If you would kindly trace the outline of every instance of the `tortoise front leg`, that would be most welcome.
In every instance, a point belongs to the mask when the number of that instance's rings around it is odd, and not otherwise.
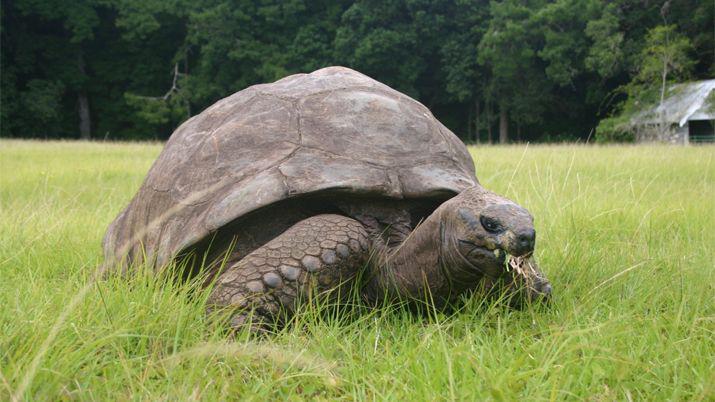
[[[366,264],[369,258],[369,245],[368,236],[363,226],[356,220],[338,215],[326,214],[311,217],[299,222],[275,238],[238,261],[231,264],[219,276],[208,300],[208,311],[226,308],[232,309],[231,328],[237,330],[251,323],[252,332],[263,331],[290,318],[301,300],[309,300],[315,292],[323,293],[333,290],[342,284],[351,284],[356,275]]]

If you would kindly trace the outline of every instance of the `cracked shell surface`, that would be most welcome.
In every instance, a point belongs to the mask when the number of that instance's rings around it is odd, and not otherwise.
[[[346,194],[379,196],[397,199],[453,195],[477,183],[472,160],[463,143],[436,119],[426,107],[407,96],[356,71],[342,67],[328,67],[309,74],[296,74],[270,84],[255,85],[225,98],[183,123],[171,136],[134,198],[109,226],[103,242],[105,259],[108,264],[141,262],[144,254],[159,267],[168,263],[180,252],[202,240],[222,226],[253,211],[291,197],[329,191]]]

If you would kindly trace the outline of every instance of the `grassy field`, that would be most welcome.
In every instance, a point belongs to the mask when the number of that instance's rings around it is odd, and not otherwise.
[[[454,315],[419,316],[386,308],[349,319],[305,313],[299,324],[263,341],[242,337],[231,343],[203,313],[204,293],[143,275],[130,281],[115,279],[94,284],[92,274],[101,259],[100,241],[107,225],[136,192],[161,145],[1,141],[0,152],[0,400],[87,400],[300,399],[304,398],[358,400],[550,400],[573,399],[608,400],[715,400],[715,147],[646,147],[524,146],[471,148],[482,184],[521,203],[535,215],[538,235],[537,256],[556,289],[553,306],[516,311],[471,300]]]

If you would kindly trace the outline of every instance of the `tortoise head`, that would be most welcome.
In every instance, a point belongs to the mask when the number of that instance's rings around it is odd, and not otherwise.
[[[551,293],[551,285],[533,259],[536,236],[532,216],[527,210],[512,201],[478,186],[474,186],[465,190],[445,203],[442,217],[443,227],[442,239],[443,255],[451,277],[462,281],[477,277],[486,279],[488,288],[500,284],[520,299],[546,299]]]

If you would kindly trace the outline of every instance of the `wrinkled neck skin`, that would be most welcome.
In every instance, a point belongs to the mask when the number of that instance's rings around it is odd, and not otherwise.
[[[507,199],[477,185],[469,188],[445,202],[411,232],[403,242],[392,248],[377,236],[374,241],[374,253],[371,263],[364,296],[371,301],[406,299],[414,299],[433,302],[438,306],[451,302],[465,292],[481,286],[492,288],[497,284],[512,295],[524,300],[547,299],[551,293],[551,285],[541,271],[533,258],[536,234],[533,225],[533,217],[522,207]]]
[[[396,247],[390,248],[383,244],[377,244],[370,268],[370,273],[364,291],[365,298],[373,303],[382,301],[409,300],[433,301],[438,307],[450,302],[466,291],[477,287],[484,275],[466,261],[456,250],[455,241],[450,235],[449,220],[444,219],[443,215],[448,207],[449,200],[437,209],[411,232],[404,242]]]

